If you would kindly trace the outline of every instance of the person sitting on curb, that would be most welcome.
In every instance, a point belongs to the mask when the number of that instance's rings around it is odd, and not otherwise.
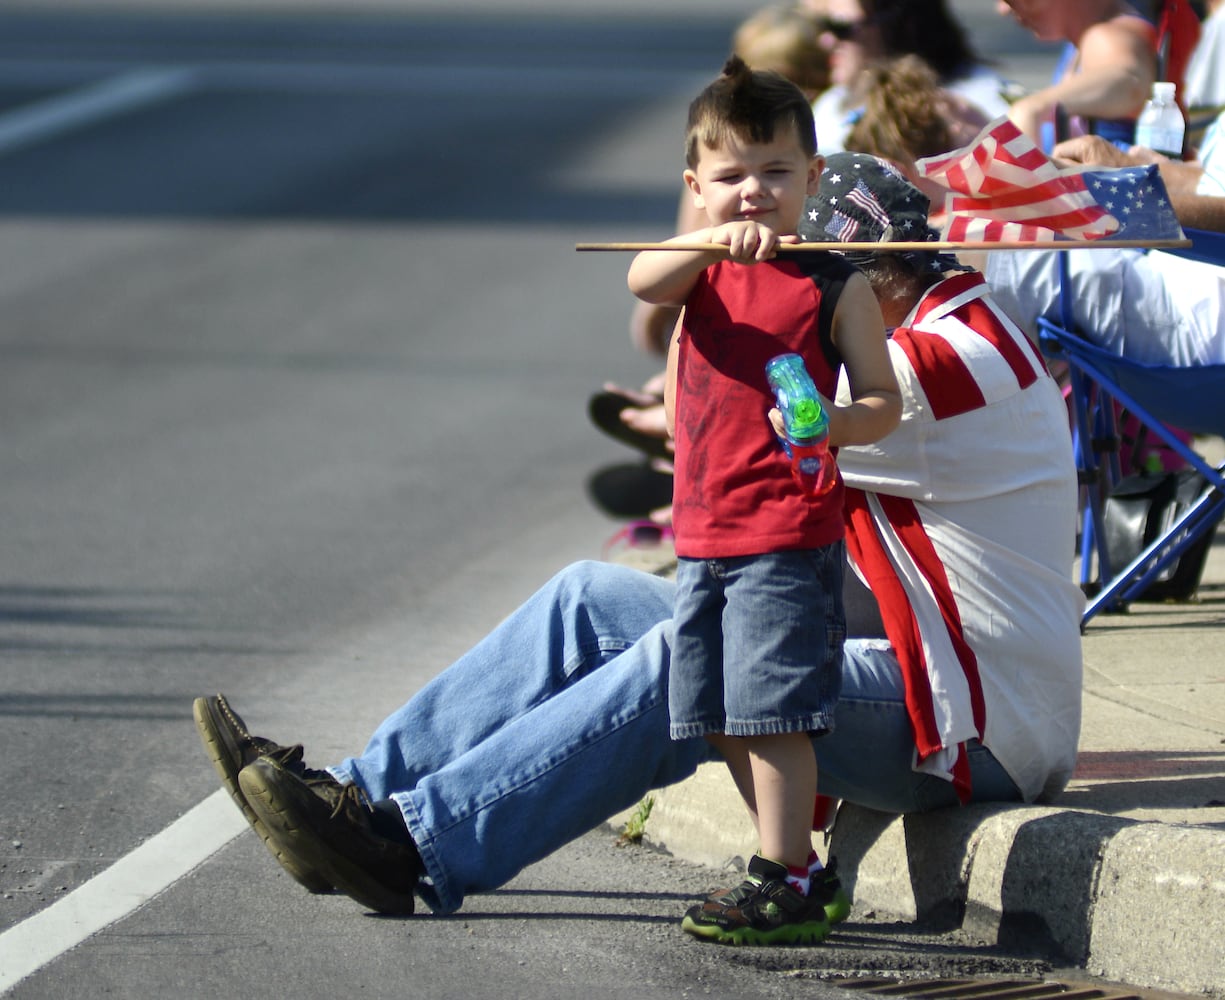
[[[873,446],[841,448],[851,567],[865,578],[880,608],[876,629],[857,622],[848,597],[848,632],[833,731],[814,743],[825,795],[879,810],[905,814],[964,802],[1049,800],[1064,788],[1074,767],[1080,722],[1082,594],[1071,577],[1078,489],[1062,395],[1027,339],[992,302],[981,274],[947,271],[950,262],[931,252],[885,253],[856,257],[878,298],[886,324],[896,328],[888,348],[904,403],[901,426]],[[419,895],[436,914],[457,911],[468,894],[491,890],[654,790],[686,778],[714,754],[704,740],[669,739],[666,685],[674,588],[666,579],[590,560],[566,568],[380,725],[362,754],[322,771],[304,766],[302,749],[255,737],[222,696],[196,699],[194,713],[208,752],[227,789],[280,863],[307,888],[333,887],[378,912],[409,914]],[[926,231],[927,198],[883,162],[861,154],[835,154],[806,206],[799,235],[810,240],[835,231],[860,241],[912,240]],[[850,910],[831,864],[811,884],[834,922]]]

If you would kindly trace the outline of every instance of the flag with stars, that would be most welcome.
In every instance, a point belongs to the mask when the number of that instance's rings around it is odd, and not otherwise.
[[[1111,169],[1060,168],[1006,117],[988,125],[968,146],[945,155],[923,159],[916,164],[919,173],[950,189],[945,201],[944,239],[1022,242],[1055,239],[1094,240],[1108,237],[1118,240],[1178,240],[1184,237],[1156,165]]]

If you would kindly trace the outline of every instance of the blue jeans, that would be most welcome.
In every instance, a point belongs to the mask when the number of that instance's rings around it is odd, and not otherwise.
[[[717,733],[743,737],[795,732],[824,733],[833,727],[834,706],[840,689],[842,649],[846,633],[841,586],[846,547],[839,542],[818,549],[796,550],[730,558],[680,559],[677,569],[673,651],[669,675],[670,734],[677,740]]]
[[[428,878],[420,894],[435,913],[458,910],[467,894],[490,890],[656,789],[683,780],[714,753],[704,739],[674,741],[669,738],[667,679],[674,587],[667,581],[616,565],[586,561],[563,570],[468,653],[435,678],[379,727],[362,755],[330,769],[340,781],[354,781],[373,799],[394,799],[421,854]],[[888,811],[908,812],[957,802],[950,785],[912,772],[913,747],[898,667],[885,642],[849,640],[845,646],[843,688],[832,733],[815,742],[822,793]],[[970,755],[976,800],[1019,798],[1017,790],[988,752],[978,747]]]

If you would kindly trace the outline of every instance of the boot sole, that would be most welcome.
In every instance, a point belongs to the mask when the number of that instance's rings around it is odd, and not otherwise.
[[[682,930],[701,939],[729,946],[807,946],[819,944],[831,933],[828,923],[823,921],[809,921],[798,924],[785,925],[766,931],[745,927],[729,930],[696,922],[686,915],[682,922]]]
[[[222,711],[216,699],[201,697],[193,701],[193,716],[207,754],[230,797],[278,863],[296,882],[314,894],[330,894],[334,888],[322,874],[305,865],[282,849],[272,837],[268,829],[249,805],[239,785],[239,771],[235,766],[216,715]]]
[[[824,906],[827,921],[831,925],[845,921],[850,914],[852,907],[850,899],[842,888],[838,888],[835,892],[833,899]]]
[[[275,764],[262,759],[243,769],[237,778],[243,795],[267,828],[276,830],[274,837],[288,851],[329,880],[332,886],[375,912],[390,915],[412,915],[416,906],[413,892],[403,893],[389,888],[333,847],[311,827],[309,814],[292,791],[280,787]]]
[[[831,926],[843,922],[849,917],[852,907],[850,899],[840,886],[835,892],[831,901],[824,906],[827,923]],[[730,893],[734,887],[728,887],[713,889],[705,895],[707,900],[716,900]]]

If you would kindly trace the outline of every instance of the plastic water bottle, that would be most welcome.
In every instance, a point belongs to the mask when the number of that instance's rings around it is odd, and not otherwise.
[[[1182,159],[1185,128],[1185,122],[1181,111],[1176,102],[1176,85],[1171,82],[1158,81],[1153,84],[1152,95],[1137,120],[1135,134],[1135,144],[1146,147],[1173,159]]]
[[[828,416],[821,404],[819,395],[800,355],[792,353],[774,357],[766,364],[765,373],[784,421],[785,437],[782,443],[791,460],[793,473],[806,494],[813,497],[819,497],[830,491],[836,483],[835,463],[828,445]]]

